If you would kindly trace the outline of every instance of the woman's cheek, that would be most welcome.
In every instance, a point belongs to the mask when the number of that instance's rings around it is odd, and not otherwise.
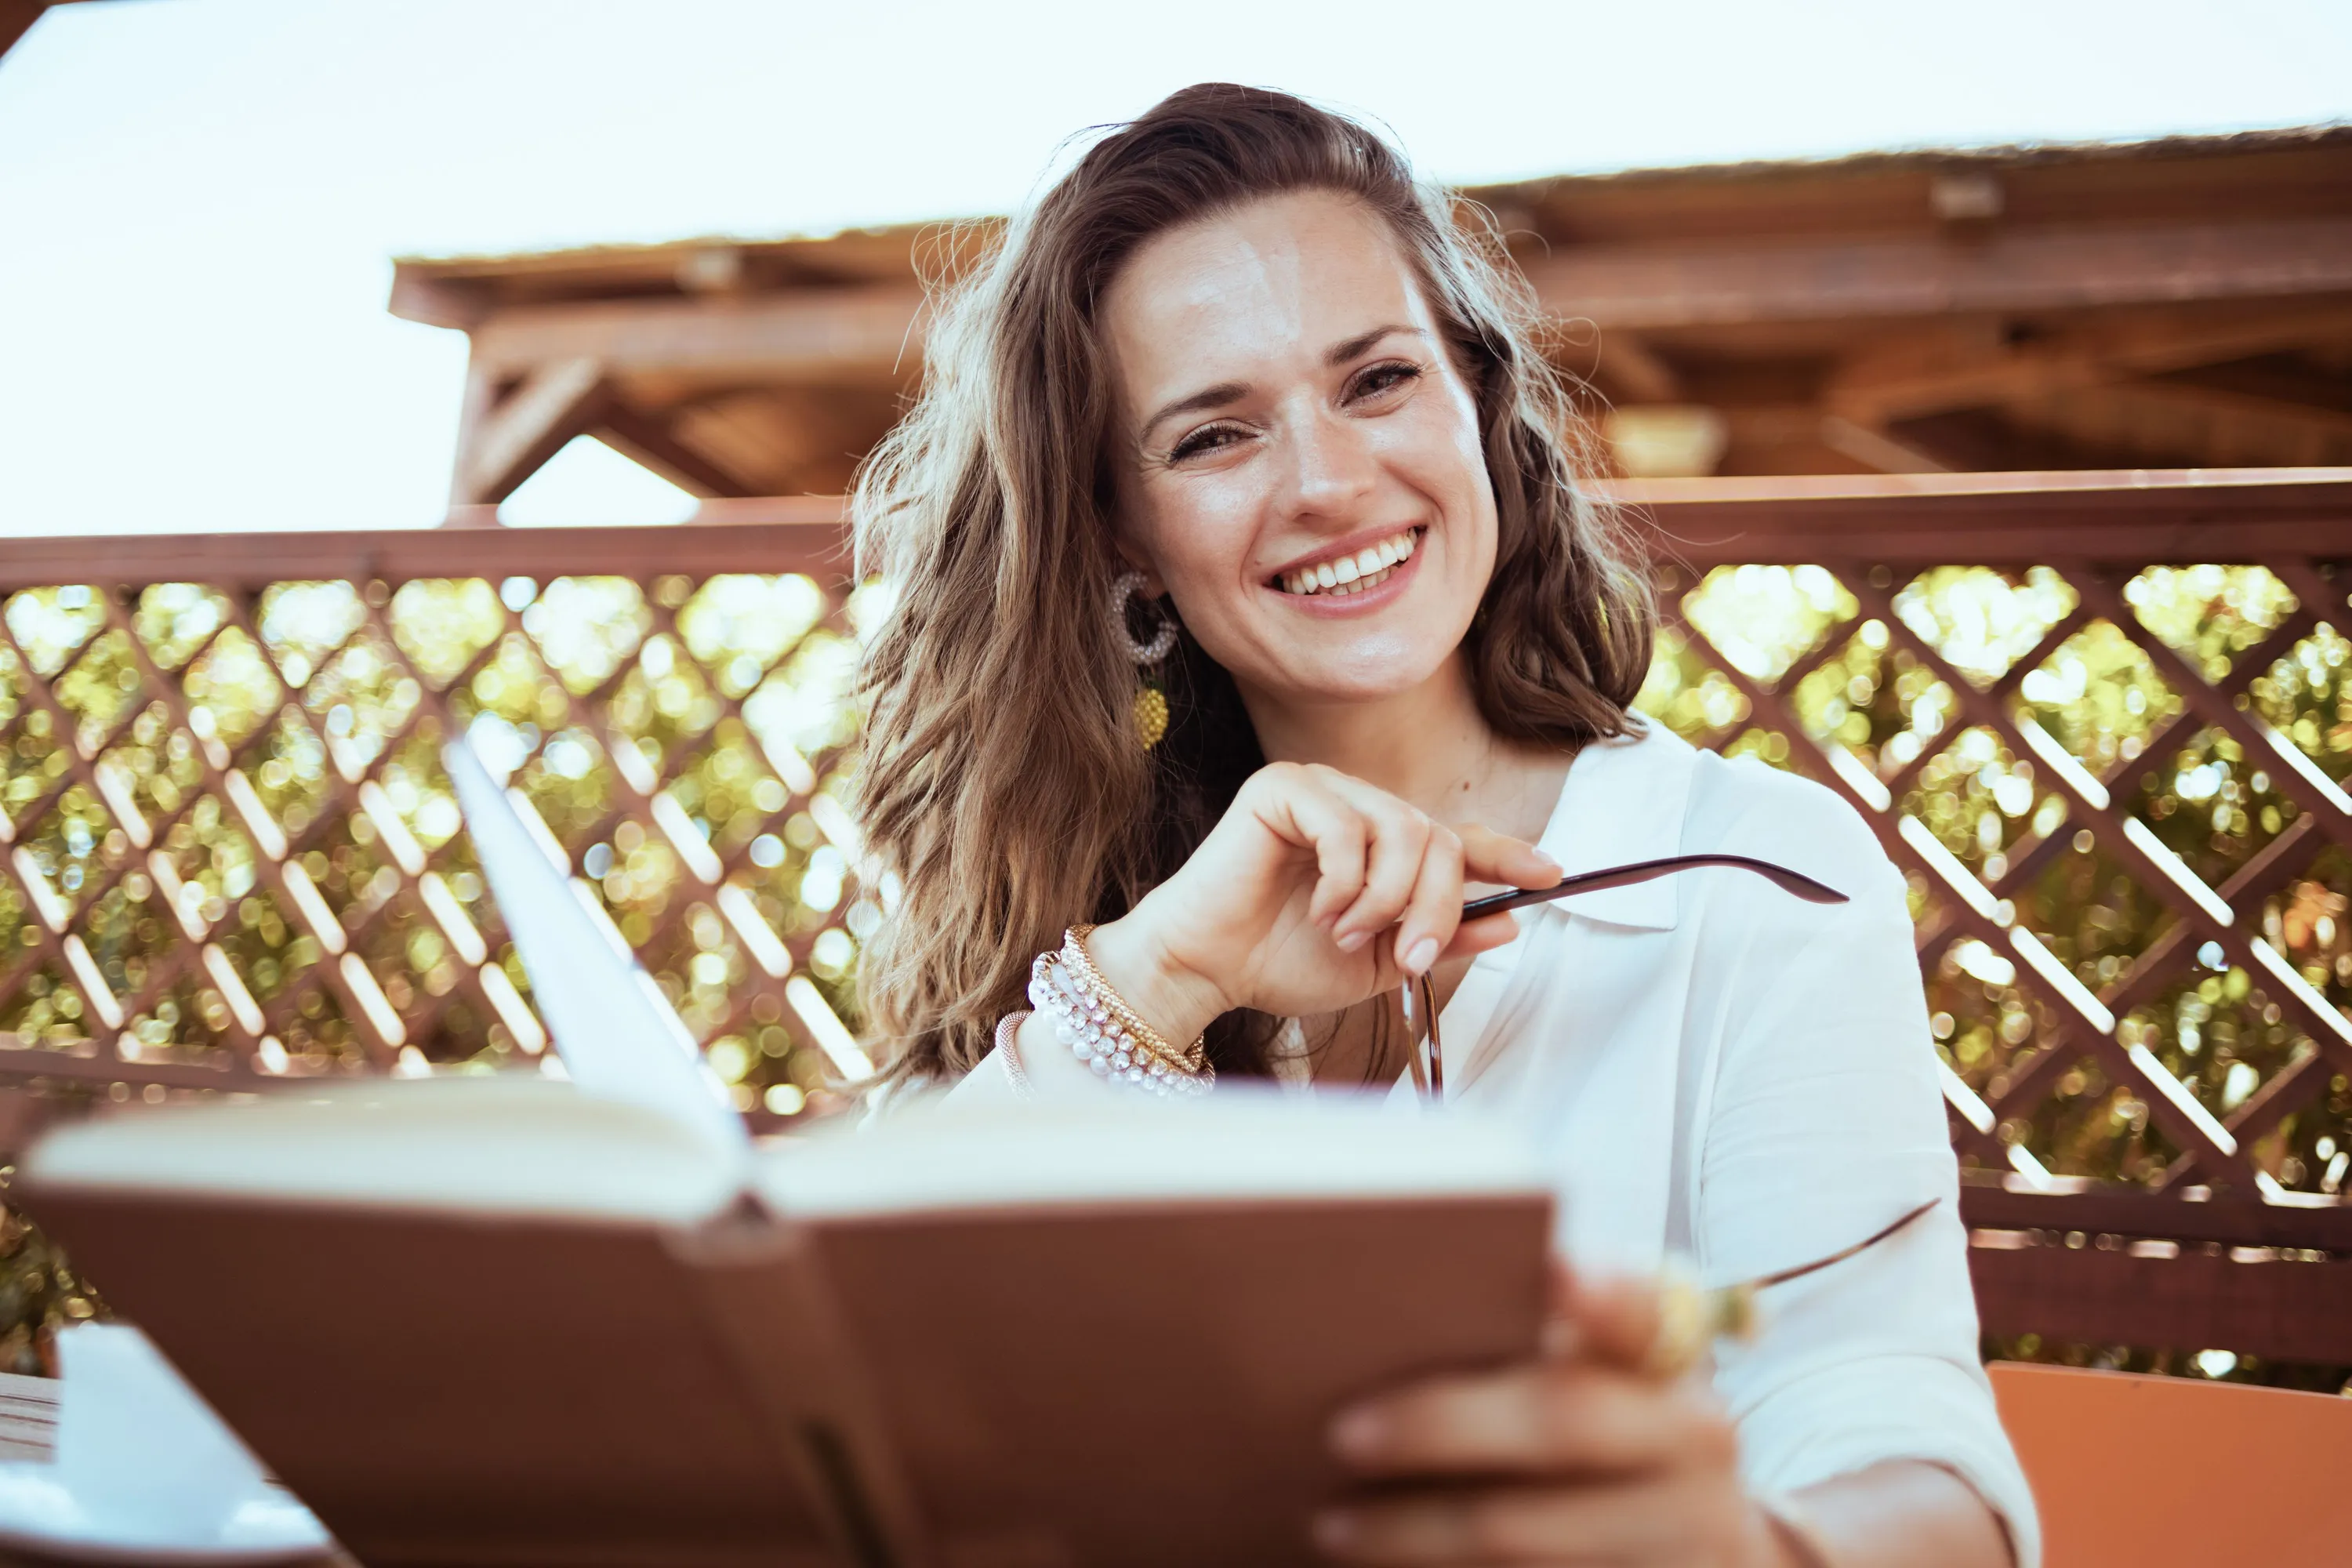
[[[1252,498],[1242,486],[1208,487],[1187,498],[1188,505],[1169,519],[1161,559],[1170,564],[1169,581],[1185,581],[1198,591],[1218,584],[1244,584],[1254,540],[1251,521],[1257,513]]]
[[[1164,481],[1145,489],[1143,516],[1129,535],[1140,547],[1158,575],[1181,604],[1190,600],[1202,577],[1203,540],[1213,531],[1217,508],[1199,489]]]

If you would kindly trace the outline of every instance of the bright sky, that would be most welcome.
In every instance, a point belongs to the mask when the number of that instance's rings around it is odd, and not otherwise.
[[[929,0],[115,0],[54,10],[0,64],[0,533],[425,525],[444,509],[465,341],[386,314],[391,258],[728,234],[823,233],[845,225],[1002,211],[1020,202],[1073,131],[1132,115],[1177,85],[1214,77],[1280,86],[1384,119],[1427,172],[1454,182],[1895,147],[2132,137],[2352,119],[2352,6],[2340,0],[1971,0],[1971,4],[1535,0],[1220,5]],[[539,521],[674,515],[674,492],[600,447],[573,447],[510,506]]]

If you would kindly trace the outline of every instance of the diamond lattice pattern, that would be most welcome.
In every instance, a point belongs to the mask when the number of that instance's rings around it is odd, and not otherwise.
[[[257,594],[170,583],[120,595],[73,584],[15,593],[0,624],[0,1072],[122,1099],[249,1088],[272,1079],[356,1072],[494,1071],[545,1058],[529,985],[469,853],[437,748],[461,728],[497,763],[756,1121],[824,1109],[830,1079],[856,1064],[856,956],[881,918],[840,787],[856,757],[856,717],[846,699],[859,630],[879,591],[791,574],[278,583]],[[1661,574],[1670,616],[1641,705],[1692,741],[1816,776],[1857,806],[1908,875],[1954,1136],[1965,1163],[2042,1180],[2334,1195],[2352,1167],[2352,646],[2328,615],[2343,599],[2308,565],[2151,567],[2136,574],[1950,566],[1914,574],[1834,563],[1718,567],[1696,583]]]
[[[856,877],[857,841],[838,790],[857,731],[846,698],[860,615],[871,596],[797,575],[676,577],[282,583],[251,595],[175,583],[118,595],[75,584],[16,593],[0,624],[0,1073],[122,1099],[258,1087],[263,1080],[356,1072],[484,1072],[544,1061],[547,1041],[524,974],[472,858],[438,754],[443,738],[462,731],[502,766],[539,826],[650,970],[747,1115],[771,1121],[827,1104],[827,1082],[856,1065],[854,969],[881,910]]]
[[[2351,646],[2327,616],[2344,598],[2309,564],[2152,566],[2136,574],[1945,566],[1904,579],[1869,565],[1717,567],[1695,584],[1664,577],[1673,626],[1641,700],[1688,739],[1812,774],[1853,803],[1907,874],[1955,1140],[1965,1161],[2044,1185],[2116,1182],[2185,1194],[2200,1185],[2287,1201],[2338,1195],[2352,1164],[2352,796]]]

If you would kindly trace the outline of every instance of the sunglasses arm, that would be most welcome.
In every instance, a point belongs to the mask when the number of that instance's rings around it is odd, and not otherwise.
[[[1738,869],[1759,875],[1798,898],[1820,904],[1847,903],[1848,896],[1789,868],[1749,857],[1708,853],[1672,857],[1571,875],[1549,888],[1509,890],[1467,902],[1461,914],[1465,921],[1582,893],[1639,884],[1687,870],[1711,868]],[[1408,979],[1402,988],[1402,1005],[1408,1038],[1412,1040],[1409,1067],[1423,1104],[1444,1103],[1444,1065],[1433,984],[1426,973]]]

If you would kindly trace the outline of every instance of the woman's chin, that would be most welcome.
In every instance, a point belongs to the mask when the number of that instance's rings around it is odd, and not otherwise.
[[[1424,688],[1447,664],[1455,651],[1452,647],[1397,647],[1388,639],[1378,639],[1383,646],[1303,651],[1303,657],[1285,661],[1286,668],[1260,687],[1262,693],[1276,702],[1316,706],[1382,703]]]

